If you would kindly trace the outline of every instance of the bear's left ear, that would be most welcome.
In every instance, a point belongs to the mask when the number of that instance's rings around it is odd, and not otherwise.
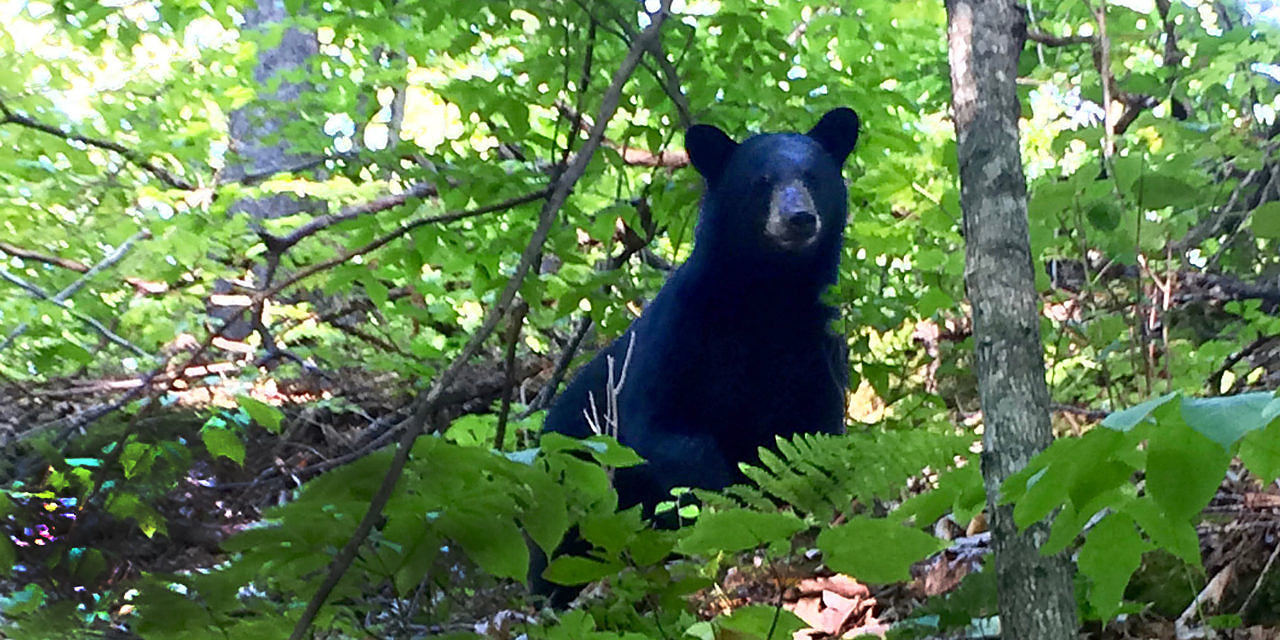
[[[721,130],[711,125],[695,125],[686,130],[685,144],[691,163],[708,182],[714,182],[723,171],[738,144]]]
[[[844,162],[855,147],[859,132],[860,124],[859,117],[852,109],[845,107],[839,107],[826,113],[806,135],[815,140],[840,164]]]

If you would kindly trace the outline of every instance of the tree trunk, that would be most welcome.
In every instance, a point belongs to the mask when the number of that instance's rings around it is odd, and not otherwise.
[[[314,63],[320,46],[315,34],[290,25],[293,19],[282,0],[258,0],[244,9],[245,22],[241,29],[259,37],[275,28],[284,27],[278,43],[259,51],[253,73],[257,94],[249,103],[231,112],[229,122],[230,153],[225,167],[218,177],[222,183],[239,182],[254,184],[282,172],[303,172],[319,164],[323,156],[302,151],[299,144],[285,132],[285,127],[297,118],[296,114],[304,109],[304,94],[315,89],[308,83],[278,79],[283,75]],[[278,218],[305,212],[324,214],[325,202],[280,192],[273,195],[238,200],[229,209],[230,214],[246,213],[256,221]],[[213,297],[209,304],[209,315],[223,321],[221,336],[233,340],[242,340],[252,333],[260,321],[261,308],[247,309],[238,302],[220,304]],[[255,284],[262,289],[274,271],[274,265],[255,268]],[[214,283],[214,294],[233,293],[234,287],[230,282],[220,279]]]
[[[1011,508],[995,506],[1001,482],[1052,441],[1039,322],[1039,307],[1029,243],[1025,178],[1020,156],[1018,123],[1020,108],[1016,90],[1017,61],[1026,35],[1025,16],[1012,0],[947,0],[949,50],[966,250],[966,287],[972,308],[977,371],[984,424],[982,467],[991,517],[1002,639],[1068,640],[1076,638],[1077,624],[1071,565],[1064,555],[1045,557],[1037,550],[1049,531],[1042,522],[1020,535],[1013,521]]]

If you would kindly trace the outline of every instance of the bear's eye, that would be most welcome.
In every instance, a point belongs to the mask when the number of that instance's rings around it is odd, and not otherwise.
[[[751,186],[754,190],[759,191],[767,190],[769,188],[771,181],[768,176],[761,175],[754,178],[751,183]]]

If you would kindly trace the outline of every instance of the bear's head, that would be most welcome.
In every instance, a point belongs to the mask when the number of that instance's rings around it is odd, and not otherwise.
[[[754,135],[739,144],[715,126],[695,125],[686,132],[686,146],[692,164],[705,179],[707,187],[697,228],[694,257],[735,268],[772,269],[772,273],[795,272],[810,275],[824,283],[834,279],[847,213],[847,191],[841,174],[842,166],[857,142],[860,123],[855,111],[843,107],[828,111],[808,133],[770,133]]]

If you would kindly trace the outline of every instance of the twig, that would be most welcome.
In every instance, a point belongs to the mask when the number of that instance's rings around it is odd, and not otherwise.
[[[400,225],[397,229],[359,248],[344,252],[338,256],[302,270],[280,283],[255,295],[255,303],[272,297],[284,289],[319,272],[345,262],[356,256],[369,253],[421,226],[436,223],[446,223],[490,213],[510,209],[523,204],[544,198],[548,195],[549,189],[545,188],[513,198],[494,204],[471,210],[456,211],[420,219]]]
[[[1215,372],[1209,376],[1206,385],[1211,395],[1217,395],[1222,393],[1221,384],[1225,373],[1246,357],[1251,355],[1272,339],[1274,336],[1262,335],[1243,348],[1231,354]]]
[[[631,146],[611,140],[605,139],[604,145],[618,152],[624,165],[633,166],[674,169],[689,166],[689,160],[687,151],[680,149],[667,150],[663,148],[656,152]],[[557,100],[554,105],[559,113],[577,125],[579,130],[589,130],[591,123],[573,107]]]
[[[1245,223],[1256,208],[1243,211],[1239,220],[1234,222],[1234,227],[1228,237],[1221,244],[1218,249],[1208,261],[1205,268],[1209,271],[1216,271],[1219,263],[1229,248],[1233,245],[1236,238],[1244,228]],[[1280,165],[1274,165],[1268,172],[1267,181],[1263,183],[1258,192],[1257,206],[1267,202],[1267,194],[1275,186],[1277,177],[1280,173]]]
[[[1110,413],[1108,411],[1055,403],[1050,405],[1050,409],[1055,412],[1071,415],[1077,415],[1091,421],[1099,421],[1107,417]]]
[[[1093,51],[1096,66],[1101,78],[1103,98],[1102,102],[1104,135],[1103,142],[1103,163],[1110,176],[1115,176],[1114,168],[1111,164],[1111,159],[1115,151],[1115,123],[1111,117],[1112,100],[1116,98],[1114,80],[1111,68],[1110,40],[1107,34],[1107,23],[1106,16],[1107,0],[1098,0],[1099,4],[1093,11],[1097,28],[1096,38],[1092,40],[1094,46]]]
[[[1215,214],[1191,228],[1183,237],[1172,245],[1175,252],[1180,253],[1198,245],[1206,239],[1217,234],[1221,229],[1227,214],[1233,210],[1244,191],[1261,174],[1261,169],[1255,169],[1248,172],[1233,189],[1226,203],[1219,207]],[[1274,149],[1274,145],[1269,145],[1264,153],[1264,162]]]
[[[58,267],[80,273],[86,273],[91,269],[90,265],[73,259],[52,255],[45,254],[29,249],[4,242],[0,242],[0,252],[26,260]],[[122,279],[127,283],[134,287],[138,292],[152,294],[163,293],[169,289],[169,284],[162,282],[151,281],[136,277],[130,276]]]
[[[1050,47],[1057,47],[1081,44],[1090,44],[1094,40],[1093,36],[1080,35],[1066,36],[1056,36],[1039,31],[1029,30],[1027,33],[1027,39],[1039,44]]]
[[[112,343],[125,348],[139,356],[150,360],[155,359],[152,355],[114,333],[100,322],[93,318],[82,313],[63,301],[56,300],[40,288],[12,274],[7,270],[0,267],[0,277],[27,291],[34,297],[51,302],[82,322],[88,325]],[[13,333],[13,337],[27,329],[21,325]],[[6,340],[5,347],[12,340]]]
[[[1245,612],[1263,585],[1264,581],[1269,574],[1278,556],[1280,556],[1280,541],[1275,546],[1251,590],[1238,610],[1238,615],[1243,616]]]
[[[596,123],[584,145],[563,174],[559,176],[550,195],[544,203],[537,226],[505,288],[479,328],[452,363],[434,379],[430,387],[417,401],[414,414],[408,421],[381,486],[372,497],[366,513],[351,536],[332,562],[324,579],[300,616],[290,636],[290,640],[302,640],[329,595],[350,566],[381,515],[402,473],[414,441],[421,434],[434,413],[438,398],[462,367],[496,328],[515,297],[536,256],[540,254],[558,212],[565,202],[572,188],[585,172],[588,163],[603,140],[605,126],[617,111],[624,85],[634,72],[650,42],[657,37],[670,11],[672,0],[663,0],[661,7],[649,16],[651,21],[648,27],[636,38],[604,95]]]
[[[268,239],[268,246],[278,252],[282,252],[307,237],[341,222],[372,213],[376,213],[402,205],[410,200],[428,198],[438,195],[438,188],[432,183],[416,183],[401,193],[381,197],[362,203],[345,207],[337,213],[314,217],[306,223],[284,236],[274,236],[265,233],[261,234]]]
[[[517,419],[523,419],[535,412],[548,406],[565,375],[569,365],[579,349],[592,324],[590,316],[583,316],[579,321],[570,339],[557,360],[551,377]]]
[[[583,409],[584,418],[593,432],[599,435],[606,435],[619,438],[620,415],[618,400],[624,387],[635,343],[635,332],[627,333],[628,343],[620,369],[615,370],[616,358],[611,354],[606,355],[607,376],[605,389],[606,397],[606,405],[603,418],[599,413],[593,391],[588,391],[588,407]]]
[[[583,316],[578,322],[571,337],[556,362],[552,375],[517,419],[523,419],[535,412],[549,405],[565,375],[569,365],[579,349],[592,324],[590,316]],[[663,271],[669,271],[674,267],[648,250],[648,244],[656,233],[653,231],[647,231],[647,238],[639,238],[637,243],[625,245],[622,252],[610,258],[596,268],[602,272],[611,271],[626,263],[633,255],[639,253],[649,265]],[[643,211],[648,206],[646,200],[642,198],[636,201],[637,208]]]
[[[1227,587],[1234,578],[1235,570],[1235,564],[1233,560],[1220,569],[1184,610],[1175,621],[1175,630],[1176,636],[1179,640],[1204,637],[1203,630],[1196,628],[1192,628],[1189,623],[1199,611],[1202,615],[1207,605],[1216,605],[1220,602]]]
[[[1163,60],[1162,65],[1167,68],[1177,68],[1186,54],[1179,49],[1174,20],[1170,16],[1171,0],[1156,0],[1155,4],[1160,17],[1165,36]]]
[[[195,185],[152,162],[145,154],[112,141],[70,133],[48,124],[42,123],[24,115],[13,112],[4,103],[0,101],[0,124],[14,124],[49,134],[67,141],[74,141],[115,152],[152,174],[169,186],[179,189],[191,191],[197,189]]]
[[[63,302],[75,294],[95,276],[121,260],[138,240],[150,237],[150,232],[143,229],[129,238],[97,264],[88,270],[79,278],[50,299],[50,301],[61,306]],[[11,346],[15,339],[29,328],[29,323],[23,322],[11,332],[0,346],[0,352]],[[150,357],[148,354],[142,353],[143,357]],[[42,290],[39,294],[32,293],[36,295],[43,295]]]
[[[504,368],[504,385],[494,440],[494,448],[501,451],[504,447],[507,426],[509,418],[516,377],[515,367],[516,361],[516,349],[528,308],[527,302],[522,301],[517,304],[510,320],[508,332],[505,337],[506,345]]]
[[[88,265],[75,260],[44,254],[5,242],[0,242],[0,252],[29,261],[42,263],[82,273],[89,269]]]
[[[654,74],[660,85],[676,107],[681,126],[686,129],[694,124],[692,113],[688,99],[683,91],[678,71],[675,66],[668,58],[660,39],[656,39],[650,49],[652,56],[656,59],[660,72]],[[695,32],[690,29],[690,42]]]

